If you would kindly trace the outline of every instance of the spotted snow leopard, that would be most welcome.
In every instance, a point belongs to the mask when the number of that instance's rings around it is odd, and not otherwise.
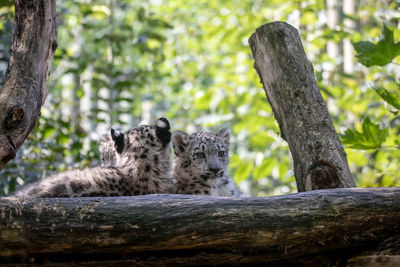
[[[229,159],[229,143],[230,133],[228,129],[223,129],[216,134],[205,131],[200,131],[190,135],[181,131],[174,132],[172,136],[172,142],[175,154],[175,160],[173,170],[173,175],[176,181],[178,194],[195,194],[217,196],[241,196],[241,193],[234,183],[227,170]]]
[[[139,195],[155,193],[175,193],[175,187],[174,182],[170,172],[170,145],[171,135],[168,119],[161,118],[156,121],[155,126],[141,125],[122,133],[111,128],[111,138],[113,141],[115,152],[115,165],[108,164],[104,167],[96,167],[83,170],[72,170],[49,177],[24,187],[12,195],[16,197],[69,197],[92,196],[120,196]]]

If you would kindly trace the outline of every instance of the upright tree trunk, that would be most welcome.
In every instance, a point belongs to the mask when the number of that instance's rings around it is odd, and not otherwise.
[[[15,157],[17,151],[23,143],[33,128],[40,114],[40,110],[45,101],[47,91],[46,84],[49,74],[51,64],[54,53],[57,47],[57,41],[56,0],[33,0],[31,1],[15,0],[15,23],[10,59],[3,86],[0,90],[0,170],[3,169],[7,162]]]
[[[255,67],[260,77],[269,102],[280,127],[282,137],[288,142],[294,163],[294,169],[298,191],[304,191],[327,188],[350,187],[355,187],[348,165],[346,154],[336,133],[325,102],[320,93],[314,77],[312,64],[307,60],[299,35],[296,29],[284,22],[275,22],[261,26],[251,37],[249,41],[255,61]]]

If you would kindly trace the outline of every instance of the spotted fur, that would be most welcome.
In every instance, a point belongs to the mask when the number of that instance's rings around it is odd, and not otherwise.
[[[28,185],[16,192],[13,196],[20,197],[69,197],[92,196],[122,196],[139,195],[155,193],[175,193],[175,188],[174,183],[170,173],[170,144],[171,136],[169,122],[165,118],[161,118],[152,126],[144,125],[133,128],[124,133],[111,129],[111,137],[114,147],[114,155],[111,162],[105,163],[104,167],[98,167],[81,170],[73,170],[62,173],[43,179],[36,183]]]
[[[217,196],[240,196],[241,193],[234,183],[228,173],[229,153],[229,142],[230,134],[228,129],[223,129],[216,134],[204,131],[200,131],[190,135],[184,132],[180,131],[175,132],[172,137],[172,142],[175,154],[175,160],[173,170],[173,175],[176,180],[177,186],[177,193],[182,194],[193,194]]]

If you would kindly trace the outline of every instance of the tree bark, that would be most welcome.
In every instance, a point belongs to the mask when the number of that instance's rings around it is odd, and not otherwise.
[[[400,219],[400,188],[375,188],[371,189],[341,189],[321,190],[282,196],[262,198],[223,198],[188,195],[150,195],[131,197],[23,199],[11,198],[0,198],[0,262],[25,262],[33,259],[37,262],[112,260],[118,263],[129,260],[150,264],[162,263],[186,265],[190,263],[199,265],[203,264],[276,263],[334,263],[338,261],[345,262],[359,253],[368,249],[372,250],[385,240],[400,236],[400,229],[398,223]]]
[[[325,102],[320,93],[314,77],[312,64],[307,60],[299,35],[296,29],[284,22],[275,22],[260,26],[249,40],[255,62],[254,66],[258,73],[275,116],[279,124],[282,137],[287,141],[293,158],[295,176],[299,192],[318,189],[346,187],[355,187],[348,165],[346,154],[336,133]]]
[[[23,143],[33,128],[40,113],[41,107],[44,103],[46,95],[46,84],[48,77],[53,56],[57,46],[56,0],[35,0],[31,1],[15,0],[15,14],[13,39],[11,47],[11,54],[3,86],[0,90],[0,170],[5,166],[8,161],[15,157],[17,151]]]

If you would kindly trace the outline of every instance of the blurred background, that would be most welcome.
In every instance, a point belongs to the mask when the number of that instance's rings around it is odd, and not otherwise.
[[[0,196],[6,195],[18,186],[67,169],[99,165],[99,136],[107,132],[111,126],[126,130],[140,123],[151,123],[161,116],[169,117],[173,130],[184,130],[190,133],[203,128],[213,131],[226,127],[232,131],[230,162],[230,172],[243,191],[255,196],[265,196],[297,192],[290,154],[286,143],[280,136],[279,130],[253,65],[248,39],[257,27],[272,21],[286,21],[299,30],[309,60],[313,63],[316,79],[347,153],[350,168],[357,185],[361,187],[380,186],[398,186],[400,182],[400,84],[400,42],[400,1],[370,0],[344,0],[282,1],[240,0],[188,1],[172,0],[132,1],[126,0],[82,1],[58,0],[58,46],[47,85],[48,95],[37,125],[14,159],[0,173]],[[0,82],[4,78],[9,56],[12,37],[14,10],[13,3],[7,0],[0,0]]]

